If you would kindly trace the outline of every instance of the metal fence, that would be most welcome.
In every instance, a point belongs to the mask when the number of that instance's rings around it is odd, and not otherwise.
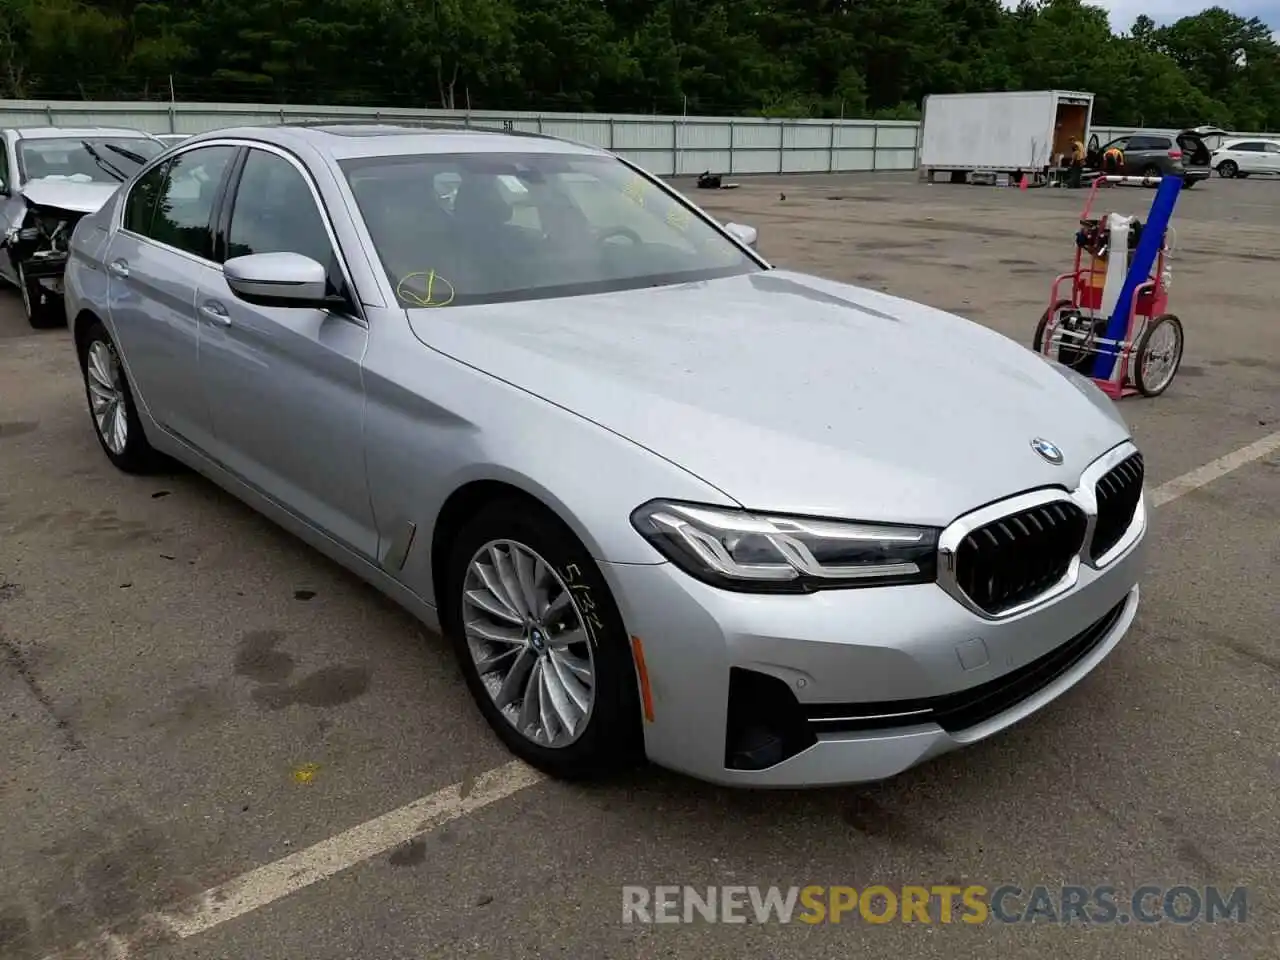
[[[515,130],[563,137],[610,149],[661,176],[696,175],[706,171],[731,175],[895,171],[918,169],[919,124],[911,121],[825,120],[507,112],[494,111],[396,110],[336,106],[186,103],[0,100],[0,126],[54,125],[71,126],[111,125],[138,128],[154,133],[199,133],[232,126],[269,124],[301,120],[364,120],[374,122],[428,123]],[[1101,143],[1134,131],[1132,127],[1093,127]],[[1276,137],[1270,134],[1246,133],[1241,136]]]
[[[915,122],[855,120],[807,120],[544,113],[540,114],[494,111],[395,110],[328,106],[282,106],[241,104],[0,100],[0,126],[56,124],[66,126],[110,125],[138,128],[155,133],[198,133],[225,127],[323,119],[448,124],[542,133],[597,145],[615,151],[660,176],[695,175],[708,171],[724,174],[767,174],[913,170],[916,166],[918,126]]]

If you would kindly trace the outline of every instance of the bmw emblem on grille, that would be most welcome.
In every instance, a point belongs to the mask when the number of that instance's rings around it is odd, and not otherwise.
[[[1036,437],[1031,440],[1031,448],[1045,460],[1054,465],[1061,465],[1065,459],[1061,449],[1054,444],[1042,438]]]

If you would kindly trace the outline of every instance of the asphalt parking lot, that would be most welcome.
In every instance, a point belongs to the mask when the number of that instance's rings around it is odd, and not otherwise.
[[[67,332],[29,330],[14,291],[0,292],[0,870],[0,956],[397,960],[429,958],[846,958],[857,955],[944,958],[1272,958],[1280,954],[1280,590],[1280,183],[1214,180],[1183,196],[1178,207],[1172,305],[1188,331],[1184,367],[1164,397],[1121,402],[1146,460],[1155,502],[1149,572],[1133,632],[1092,675],[1045,710],[999,736],[882,784],[819,792],[733,793],[649,768],[593,788],[546,782],[511,761],[473,708],[444,643],[361,583],[196,475],[136,479],[113,471],[94,440]],[[758,226],[762,251],[777,263],[922,300],[1029,342],[1054,274],[1069,267],[1081,192],[922,185],[904,177],[754,179],[733,191],[691,193],[717,216]],[[1121,897],[1141,886],[1248,889],[1244,922],[1119,924],[865,922],[855,911],[838,924],[623,924],[623,886],[983,885],[1117,887]],[[1145,216],[1150,191],[1118,189],[1110,206]]]

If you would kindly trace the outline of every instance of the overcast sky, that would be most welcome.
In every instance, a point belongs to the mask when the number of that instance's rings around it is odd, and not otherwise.
[[[1212,6],[1221,6],[1239,15],[1247,17],[1257,16],[1274,29],[1280,28],[1280,0],[1211,0],[1086,0],[1096,5],[1106,8],[1109,12],[1112,29],[1117,33],[1127,32],[1139,14],[1145,13],[1159,24],[1172,22],[1184,16],[1194,14]],[[1006,0],[1006,6],[1016,6],[1016,0]]]

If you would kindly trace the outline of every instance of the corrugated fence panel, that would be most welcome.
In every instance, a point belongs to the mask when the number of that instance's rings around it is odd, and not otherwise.
[[[716,122],[683,122],[677,127],[678,143],[681,149],[698,150],[729,150],[732,145],[732,129],[729,124]]]
[[[766,149],[776,151],[780,149],[782,144],[782,128],[780,124],[763,121],[744,120],[733,124],[734,142],[734,150]]]
[[[728,171],[731,156],[728,150],[681,150],[676,155],[678,166],[674,173],[678,175],[699,175],[705,172],[716,172],[723,173]]]
[[[907,124],[899,122],[891,124],[877,124],[876,129],[876,146],[882,148],[886,147],[899,149],[904,148],[913,150],[917,147],[918,131],[918,124],[913,123]]]
[[[889,168],[880,166],[876,157],[877,152],[870,149],[837,149],[835,153],[834,166],[836,170],[844,172],[870,171]],[[914,167],[906,167],[905,169],[911,169]]]
[[[673,151],[675,147],[676,126],[670,121],[663,123],[637,118],[618,118],[615,122],[615,149],[626,149],[636,151]]]
[[[233,126],[260,125],[302,120],[349,120],[501,129],[547,134],[611,149],[658,175],[697,174],[706,170],[729,174],[916,170],[920,125],[906,121],[834,120],[788,120],[755,118],[699,117],[394,109],[324,105],[300,105],[0,100],[0,126],[60,125],[133,127],[155,133],[199,133]],[[1100,143],[1134,132],[1132,128],[1094,126]],[[1271,134],[1247,133],[1238,135],[1275,137]]]
[[[801,125],[797,124],[785,124],[782,128],[783,149],[794,149],[827,151],[831,143],[831,137],[834,127],[833,123],[823,123],[818,125],[810,124]],[[826,162],[825,157],[822,162]]]

